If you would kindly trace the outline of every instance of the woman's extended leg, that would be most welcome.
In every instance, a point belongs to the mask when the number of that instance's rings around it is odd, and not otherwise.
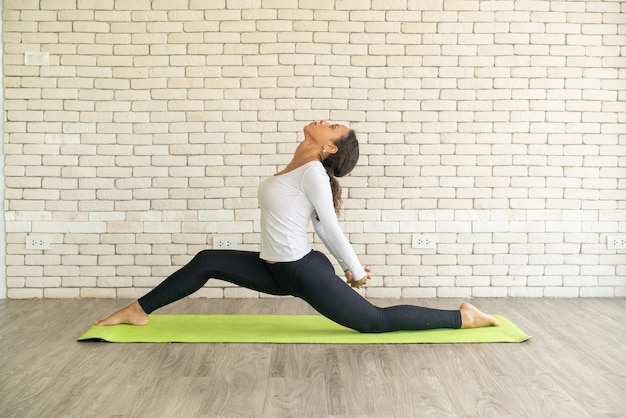
[[[115,313],[103,320],[97,321],[95,325],[113,325],[121,323],[128,323],[136,325],[144,325],[148,323],[148,314],[161,307],[190,295],[201,288],[211,278],[218,278],[243,287],[269,294],[278,295],[287,295],[276,282],[266,263],[259,259],[259,253],[255,252],[224,250],[204,250],[199,253],[186,265],[174,273],[152,290],[137,301]]]
[[[494,321],[483,322],[484,314],[469,304],[463,304],[459,310],[442,310],[410,305],[400,305],[384,308],[376,307],[348,286],[343,280],[336,276],[332,265],[322,253],[312,252],[303,259],[293,263],[281,263],[270,266],[279,284],[290,292],[306,301],[321,314],[338,323],[361,332],[374,333],[402,330],[417,330],[443,328],[455,328],[497,325],[495,318],[487,316]],[[472,323],[467,322],[471,318]]]

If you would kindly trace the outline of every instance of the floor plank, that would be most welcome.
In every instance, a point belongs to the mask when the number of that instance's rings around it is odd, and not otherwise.
[[[314,377],[293,378],[277,377],[270,378],[268,390],[263,416],[270,417],[297,416],[298,417],[319,417],[327,414],[328,408],[325,393],[325,383],[322,375],[318,374]]]

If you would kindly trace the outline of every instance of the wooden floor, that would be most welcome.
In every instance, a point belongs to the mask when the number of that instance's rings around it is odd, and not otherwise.
[[[128,301],[104,300],[0,300],[0,417],[63,417],[67,416],[170,417],[224,416],[301,417],[347,416],[432,417],[457,416],[488,417],[626,417],[626,299],[482,299],[472,301],[481,309],[506,316],[533,338],[521,344],[379,345],[183,344],[135,344],[79,343],[75,339],[91,326],[91,322],[125,305]],[[312,314],[310,308],[299,300],[286,298],[233,300],[187,299],[162,309],[156,313]],[[402,302],[444,308],[456,308],[459,301],[448,299],[403,300]],[[377,299],[376,304],[384,306],[401,301]]]

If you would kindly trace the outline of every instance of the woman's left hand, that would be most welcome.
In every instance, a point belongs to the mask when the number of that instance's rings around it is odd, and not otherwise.
[[[369,268],[365,267],[366,274],[367,275],[359,280],[355,280],[351,271],[347,270],[344,272],[347,279],[347,283],[352,287],[355,288],[359,288],[367,284],[367,281],[371,279],[370,274],[371,270]]]

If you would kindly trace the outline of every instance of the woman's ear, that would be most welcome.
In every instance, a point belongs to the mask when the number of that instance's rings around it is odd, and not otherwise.
[[[338,150],[337,146],[332,143],[328,144],[323,147],[324,152],[330,154],[335,154]]]

